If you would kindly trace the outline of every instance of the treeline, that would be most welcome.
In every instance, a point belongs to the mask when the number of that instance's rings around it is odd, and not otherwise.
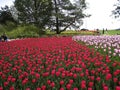
[[[76,0],[73,2],[72,2],[69,0],[15,0],[14,3],[14,5],[10,7],[6,6],[1,8],[0,13],[0,29],[7,26],[8,27],[1,30],[5,31],[4,29],[8,30],[9,31],[15,29],[17,33],[19,31],[19,27],[22,31],[23,27],[24,29],[23,31],[27,32],[27,30],[25,28],[27,27],[27,29],[31,29],[30,31],[34,30],[30,28],[36,28],[36,29],[38,36],[41,34],[42,34],[48,29],[56,32],[56,34],[59,34],[69,28],[75,28],[75,29],[80,27],[83,23],[82,19],[89,16],[82,12],[87,8],[86,3],[86,1],[84,0]],[[28,25],[28,27],[26,26]],[[20,28],[21,26],[22,28]]]

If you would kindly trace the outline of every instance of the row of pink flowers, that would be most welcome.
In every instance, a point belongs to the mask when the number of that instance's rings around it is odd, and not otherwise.
[[[120,36],[118,35],[114,35],[112,36],[75,36],[74,35],[73,40],[77,41],[81,41],[85,43],[85,44],[89,46],[90,44],[90,46],[94,46],[94,48],[98,51],[102,51],[103,55],[104,54],[110,55],[108,56],[112,58],[111,59],[117,58],[115,59],[119,60],[120,59],[116,57],[120,57]]]
[[[120,69],[119,67],[120,63],[116,61],[111,61],[108,56],[104,56],[97,52],[92,49],[90,49],[86,46],[81,45],[74,41],[73,41],[71,37],[51,37],[49,38],[32,38],[14,41],[8,42],[4,42],[0,43],[0,90],[120,90]]]

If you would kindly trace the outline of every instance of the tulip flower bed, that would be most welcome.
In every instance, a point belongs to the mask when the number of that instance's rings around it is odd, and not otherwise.
[[[7,42],[1,42],[0,45],[0,90],[120,90],[120,66],[119,68],[120,63],[116,61],[111,61],[108,56],[104,56],[93,49],[90,49],[86,46],[77,43],[77,42],[73,41],[71,37],[51,37],[49,38],[32,38]]]
[[[108,55],[109,56],[111,60],[115,60],[120,61],[120,36],[118,35],[114,36],[116,35],[112,36],[75,36],[72,38],[76,41],[80,41],[84,42],[84,44],[88,46],[93,47],[99,52],[105,55]]]

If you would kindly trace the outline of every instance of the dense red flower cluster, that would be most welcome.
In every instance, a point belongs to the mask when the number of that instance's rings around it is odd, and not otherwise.
[[[116,61],[111,61],[107,55],[105,58],[100,54],[99,53],[94,51],[94,49],[90,49],[86,46],[81,45],[74,41],[73,42],[71,37],[51,37],[49,38],[32,38],[14,41],[8,42],[4,42],[0,43],[0,90],[53,90],[105,90],[120,90],[120,66],[119,68],[120,63]]]

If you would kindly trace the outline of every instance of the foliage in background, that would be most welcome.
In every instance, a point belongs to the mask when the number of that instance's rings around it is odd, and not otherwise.
[[[57,34],[59,34],[63,31],[64,31],[69,28],[73,28],[75,29],[80,27],[83,23],[82,19],[87,16],[82,12],[86,9],[86,4],[85,0],[77,0],[73,1],[76,3],[71,3],[71,1],[69,0],[53,0],[53,11],[51,20],[50,27],[55,31],[56,31]]]
[[[51,16],[52,7],[52,3],[51,0],[15,0],[14,5],[18,12],[18,17],[19,23],[30,24],[32,23],[33,24],[40,28],[41,28],[40,31],[41,29],[45,28],[46,24],[48,23]]]
[[[46,28],[53,29],[58,34],[59,34],[63,31],[64,31],[68,28],[79,28],[83,23],[82,18],[86,17],[87,15],[86,16],[83,12],[86,8],[86,4],[85,0],[77,0],[73,2],[72,4],[70,0],[15,0],[14,5],[18,12],[18,19],[20,23],[32,23],[36,25],[37,27],[41,28],[41,30]]]
[[[117,3],[113,6],[115,6],[115,8],[112,12],[112,14],[113,14],[115,18],[119,18],[120,16],[120,0],[117,0]]]
[[[12,23],[17,24],[17,21],[13,18],[10,8],[7,6],[3,7],[5,8],[2,7],[0,11],[0,24],[5,24],[6,25],[8,21],[10,22],[14,22]]]
[[[44,33],[46,32],[39,32],[39,28],[35,27],[37,26],[31,25],[24,25],[26,26],[22,25],[24,26],[19,26],[10,32],[7,33],[9,38],[19,38],[32,37],[38,37]]]
[[[4,33],[5,32],[9,32],[15,29],[17,26],[14,22],[6,21],[6,24],[0,24],[0,34]]]

